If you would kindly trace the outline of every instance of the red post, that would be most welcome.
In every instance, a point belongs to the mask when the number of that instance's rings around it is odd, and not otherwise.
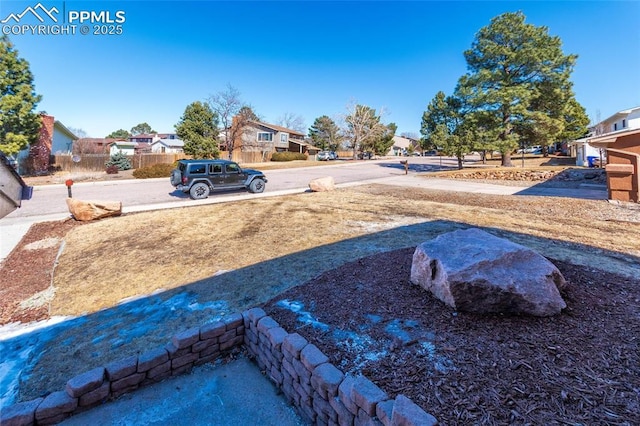
[[[66,185],[68,190],[68,197],[71,198],[72,198],[72,192],[71,188],[73,184],[73,180],[71,179],[67,179],[65,182]]]

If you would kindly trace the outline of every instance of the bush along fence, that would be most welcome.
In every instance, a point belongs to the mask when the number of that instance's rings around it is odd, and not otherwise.
[[[329,358],[314,345],[297,333],[289,334],[260,308],[254,308],[241,313],[232,314],[223,321],[194,328],[176,334],[166,346],[150,350],[142,354],[122,359],[84,373],[69,380],[64,390],[54,392],[45,397],[19,403],[3,408],[0,414],[0,424],[4,426],[49,425],[58,423],[70,416],[87,410],[142,387],[156,383],[173,376],[189,373],[193,367],[214,361],[243,346],[269,378],[282,392],[303,420],[311,424],[348,425],[416,425],[425,426],[438,424],[436,419],[406,397],[399,395],[393,399],[367,378],[347,376],[329,362]]]

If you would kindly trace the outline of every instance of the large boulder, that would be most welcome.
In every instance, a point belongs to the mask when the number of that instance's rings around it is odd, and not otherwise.
[[[329,176],[314,179],[309,183],[309,187],[311,191],[316,192],[322,192],[331,191],[335,190],[335,183],[333,177]]]
[[[113,216],[118,216],[122,214],[122,202],[106,201],[83,201],[72,198],[67,198],[66,200],[69,211],[76,220],[83,221],[88,221]]]
[[[501,313],[528,314],[538,316],[550,316],[558,313],[567,306],[558,292],[567,284],[560,271],[548,260],[533,250],[505,239],[500,238],[476,228],[472,228],[443,234],[434,239],[419,245],[414,252],[411,273],[411,282],[420,286],[429,291],[436,297],[456,310],[479,313]]]

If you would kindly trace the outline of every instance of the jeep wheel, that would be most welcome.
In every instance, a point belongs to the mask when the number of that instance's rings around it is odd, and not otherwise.
[[[265,181],[262,179],[256,178],[250,183],[249,187],[249,191],[252,193],[261,193],[264,191],[265,187]]]
[[[190,195],[192,199],[196,200],[197,199],[205,199],[208,197],[209,193],[209,188],[207,184],[203,183],[195,183],[191,188],[189,192]]]

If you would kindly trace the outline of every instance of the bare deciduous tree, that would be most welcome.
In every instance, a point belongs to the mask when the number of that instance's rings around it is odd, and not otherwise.
[[[351,102],[347,107],[347,114],[344,118],[346,125],[344,129],[344,133],[348,141],[348,147],[353,150],[353,158],[357,160],[357,154],[375,141],[376,138],[380,138],[387,129],[381,122],[381,118],[385,112],[382,107],[380,114],[376,116],[376,110],[364,105],[357,104],[356,102]]]
[[[295,130],[302,133],[306,133],[306,128],[305,121],[303,117],[294,113],[289,112],[285,112],[284,115],[278,118],[276,124],[283,127],[290,129]]]
[[[240,91],[228,83],[226,90],[218,92],[208,98],[208,102],[209,106],[218,116],[222,129],[223,137],[226,148],[229,154],[229,159],[231,159],[235,144],[245,123],[241,120],[235,119],[243,105],[240,96]]]
[[[74,155],[99,154],[104,153],[105,148],[97,144],[93,138],[89,138],[83,137],[73,142],[72,151]]]

